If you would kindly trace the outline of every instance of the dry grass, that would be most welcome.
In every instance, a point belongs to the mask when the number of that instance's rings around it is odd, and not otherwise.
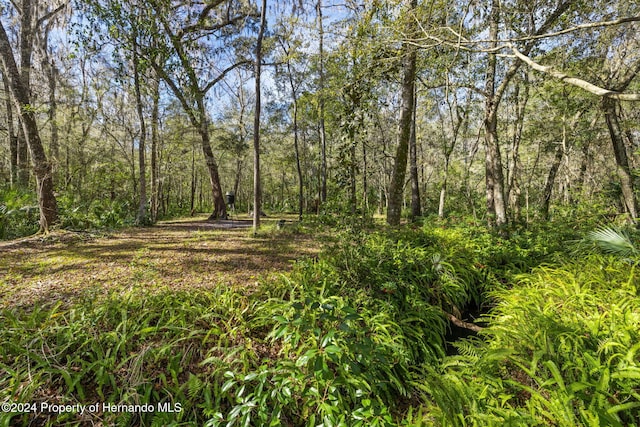
[[[236,287],[251,292],[261,279],[289,270],[297,259],[317,254],[320,248],[317,241],[308,234],[275,231],[266,220],[266,228],[271,230],[253,236],[247,222],[238,221],[213,223],[202,220],[189,219],[184,221],[165,222],[149,228],[133,228],[102,236],[64,231],[55,232],[45,238],[35,237],[0,244],[0,307],[28,306],[37,303],[44,304],[87,297],[92,298],[133,290],[152,293],[167,289],[176,290],[213,287],[223,285]]]

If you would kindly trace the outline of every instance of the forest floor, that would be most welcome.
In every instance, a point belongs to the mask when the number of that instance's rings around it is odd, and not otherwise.
[[[44,237],[38,236],[0,243],[0,308],[68,302],[84,298],[94,298],[132,291],[153,293],[161,291],[210,288],[222,285],[238,287],[249,292],[263,279],[290,270],[295,260],[317,254],[320,250],[317,240],[308,234],[275,229],[273,219],[263,220],[264,228],[256,237],[252,234],[250,221],[242,220],[209,222],[204,218],[195,217],[176,221],[162,222],[153,227],[131,228],[107,234],[93,234],[84,232],[56,231]]]

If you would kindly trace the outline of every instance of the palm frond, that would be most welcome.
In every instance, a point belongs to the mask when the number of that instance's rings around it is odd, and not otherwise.
[[[638,251],[628,234],[621,230],[616,229],[612,227],[604,227],[597,230],[589,232],[587,236],[587,239],[595,243],[603,252],[626,257],[638,255]]]

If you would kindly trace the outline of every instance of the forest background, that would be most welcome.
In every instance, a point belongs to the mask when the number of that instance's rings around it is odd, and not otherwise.
[[[254,201],[253,157],[259,153],[261,196],[265,209],[272,212],[387,214],[390,223],[398,223],[401,210],[407,217],[459,215],[498,226],[568,215],[627,215],[631,222],[638,216],[635,178],[637,141],[636,76],[639,66],[635,2],[585,5],[579,2],[501,3],[299,3],[268,5],[262,51],[263,108],[256,110],[256,43],[260,17],[259,6],[241,2],[151,3],[145,8],[130,2],[22,2],[3,6],[3,141],[0,147],[0,178],[3,184],[2,237],[9,238],[34,232],[39,194],[43,230],[58,216],[64,226],[79,228],[155,222],[158,218],[209,211],[217,218],[226,214],[224,193],[234,192],[237,212],[251,212]],[[17,89],[25,97],[17,102],[9,94]]]

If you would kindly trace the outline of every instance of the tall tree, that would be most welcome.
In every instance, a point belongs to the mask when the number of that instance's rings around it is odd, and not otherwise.
[[[2,72],[2,79],[4,87],[4,91],[6,96],[5,100],[6,118],[6,125],[9,141],[10,163],[10,184],[13,186],[18,185],[20,176],[19,167],[19,149],[18,145],[19,143],[18,136],[15,130],[14,123],[13,108],[8,78]]]
[[[253,148],[254,148],[254,194],[253,231],[256,232],[260,226],[260,219],[262,206],[261,191],[260,160],[260,130],[261,108],[261,82],[263,51],[263,40],[266,28],[267,0],[262,0],[262,7],[260,15],[260,26],[255,49],[255,100],[254,123]]]
[[[147,4],[149,19],[139,23],[126,13],[123,0],[94,0],[86,3],[91,14],[98,17],[102,27],[113,37],[122,40],[122,33],[130,33],[134,24],[141,24],[137,29],[141,34],[140,45],[140,56],[148,66],[152,67],[181,104],[191,124],[200,136],[200,143],[209,175],[214,206],[210,219],[225,218],[227,214],[217,162],[211,143],[208,98],[210,91],[233,70],[240,66],[252,64],[252,60],[242,57],[242,51],[237,56],[229,48],[236,41],[238,46],[242,46],[241,38],[248,23],[256,16],[254,7],[246,2],[238,0],[221,0],[199,3],[164,0],[149,0]],[[118,48],[128,48],[120,44]]]
[[[34,34],[42,24],[61,8],[52,11],[40,17],[36,17],[36,0],[22,0],[19,10],[20,14],[20,66],[18,66],[9,38],[2,21],[0,21],[0,59],[2,63],[4,77],[8,80],[11,93],[21,122],[31,155],[35,175],[37,183],[37,193],[40,212],[40,232],[46,232],[58,221],[58,213],[51,166],[44,149],[40,136],[34,108],[31,101],[31,82],[30,75],[34,42]]]
[[[295,57],[299,57],[291,41],[289,40],[292,34],[283,34],[278,38],[278,42],[283,52],[284,56],[283,61],[286,67],[286,77],[288,84],[291,97],[293,133],[294,139],[294,149],[296,161],[296,168],[298,179],[298,215],[300,220],[302,220],[304,201],[304,181],[301,160],[299,118],[299,95],[301,83],[299,78],[296,79],[293,62]],[[295,24],[290,27],[295,28]]]
[[[134,26],[134,31],[132,35],[132,62],[134,78],[134,88],[136,105],[136,109],[139,121],[138,155],[139,163],[139,194],[138,211],[136,217],[136,223],[140,225],[147,222],[147,197],[146,174],[146,141],[147,133],[145,116],[141,85],[141,75],[139,54],[137,26]]]
[[[399,124],[398,143],[396,151],[394,169],[389,192],[390,192],[387,215],[387,224],[392,225],[399,225],[400,221],[403,199],[408,152],[415,106],[416,62],[417,58],[416,47],[409,39],[403,42],[402,90],[401,99],[402,104]],[[417,0],[407,0],[406,21],[406,34],[411,35],[415,33],[416,23],[416,17],[413,15],[417,7]]]
[[[320,182],[320,202],[325,203],[327,199],[327,148],[326,139],[325,116],[325,96],[324,45],[324,40],[323,7],[322,0],[317,0],[316,6],[319,40],[318,50],[319,62],[319,99],[318,103],[319,111],[319,133],[321,153]]]

